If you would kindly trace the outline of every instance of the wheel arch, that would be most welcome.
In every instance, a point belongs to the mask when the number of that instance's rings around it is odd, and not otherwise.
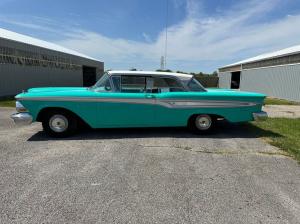
[[[77,117],[76,118],[80,124],[85,125],[89,127],[91,126],[77,114],[74,112],[68,109],[61,107],[44,107],[38,112],[37,116],[36,121],[41,122],[46,114],[50,112],[57,111],[63,111],[68,113],[75,117]]]
[[[203,114],[211,116],[212,119],[215,120],[219,119],[223,119],[227,120],[226,119],[225,117],[218,114],[208,113],[195,113],[191,115],[190,115],[187,122],[187,125],[190,125],[194,120],[197,116]]]

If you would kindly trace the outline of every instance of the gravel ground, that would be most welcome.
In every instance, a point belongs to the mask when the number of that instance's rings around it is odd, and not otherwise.
[[[0,109],[0,223],[239,223],[300,223],[300,167],[297,162],[286,156],[282,152],[258,139],[248,131],[247,125],[234,125],[222,123],[215,135],[207,136],[196,136],[181,128],[88,130],[71,138],[59,140],[49,138],[41,132],[41,125],[37,123],[30,126],[17,128],[8,118],[13,109]]]
[[[277,117],[294,118],[300,118],[300,106],[298,105],[268,105],[264,106],[263,110],[267,112],[269,117]]]

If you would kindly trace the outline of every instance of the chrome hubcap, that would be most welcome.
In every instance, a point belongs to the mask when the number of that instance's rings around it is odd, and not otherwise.
[[[49,121],[49,125],[52,131],[57,132],[64,132],[68,127],[68,121],[66,117],[62,115],[55,115],[51,117]]]
[[[196,125],[199,130],[206,130],[210,128],[212,123],[212,122],[211,118],[207,115],[199,115],[196,119]]]

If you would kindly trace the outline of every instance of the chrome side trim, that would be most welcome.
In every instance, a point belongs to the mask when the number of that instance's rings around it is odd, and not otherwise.
[[[267,120],[268,116],[268,114],[266,112],[262,111],[261,112],[255,113],[253,113],[253,117],[255,121],[263,121]]]
[[[31,115],[28,113],[16,113],[11,115],[11,119],[13,119],[15,123],[15,124],[20,125],[27,125],[31,124],[33,119]]]
[[[158,104],[171,108],[222,108],[241,107],[245,107],[256,106],[257,104],[253,102],[232,101],[225,101],[205,100],[161,100]]]
[[[107,98],[89,97],[34,97],[30,98],[19,98],[16,100],[22,100],[22,101],[26,100],[31,101],[57,101],[76,102],[104,102],[119,103],[123,103],[142,104],[155,104],[156,99],[154,98]]]
[[[141,104],[160,105],[169,108],[222,108],[243,107],[249,107],[258,105],[259,104],[254,102],[234,101],[229,101],[207,100],[194,100],[172,99],[167,99],[151,98],[150,96],[148,99],[146,94],[146,98],[108,98],[86,97],[43,97],[21,98],[16,99],[19,100],[42,101],[58,101],[81,102],[101,102],[120,103]]]

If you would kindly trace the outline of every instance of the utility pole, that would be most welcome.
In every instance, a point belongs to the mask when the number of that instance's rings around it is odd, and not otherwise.
[[[167,50],[168,34],[168,14],[169,0],[166,0],[166,17],[165,32],[165,44],[164,59],[164,68],[167,69]]]
[[[160,67],[161,70],[164,70],[165,68],[165,61],[164,56],[161,56]]]
[[[163,56],[161,56],[160,61],[160,69],[163,70],[167,69],[167,49],[168,45],[167,47],[168,37],[168,12],[169,4],[169,0],[166,0],[166,13],[165,30],[165,42],[163,48],[163,53],[162,51]]]

